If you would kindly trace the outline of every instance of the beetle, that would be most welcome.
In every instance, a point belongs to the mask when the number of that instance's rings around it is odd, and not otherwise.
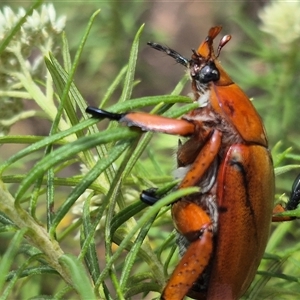
[[[148,43],[152,48],[164,52],[188,69],[191,80],[193,100],[198,103],[198,107],[185,115],[180,120],[139,112],[113,113],[93,107],[87,107],[86,112],[97,118],[108,118],[139,128],[143,131],[152,131],[181,136],[188,139],[183,143],[180,141],[177,154],[178,167],[176,174],[181,180],[178,189],[193,186],[201,187],[199,192],[184,197],[173,203],[171,209],[173,221],[178,234],[179,251],[182,257],[179,263],[173,272],[162,293],[161,299],[170,300],[179,300],[187,296],[197,299],[237,299],[244,294],[254,277],[267,243],[273,214],[284,211],[284,207],[279,205],[273,210],[274,188],[274,171],[265,130],[261,119],[250,100],[238,85],[233,82],[218,60],[222,48],[232,37],[226,34],[220,41],[216,54],[212,43],[223,27],[215,26],[210,29],[207,36],[197,50],[192,50],[191,59],[187,59],[173,49],[152,42]],[[159,200],[154,190],[142,192],[141,199],[151,205]],[[274,222],[294,219],[274,215]],[[295,208],[299,202],[299,194],[296,195],[290,207]],[[294,189],[299,189],[299,183]]]

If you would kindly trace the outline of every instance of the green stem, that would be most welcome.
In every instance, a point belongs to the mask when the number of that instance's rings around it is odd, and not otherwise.
[[[0,91],[0,97],[6,97],[15,98],[19,98],[24,99],[31,98],[30,94],[27,92],[25,92],[21,91],[23,92],[12,90],[14,91],[7,91],[4,90]]]
[[[55,269],[63,278],[64,280],[72,286],[72,281],[67,271],[63,268],[59,262],[59,258],[64,254],[62,250],[56,240],[51,239],[45,229],[41,226],[24,210],[19,206],[15,206],[14,203],[15,201],[11,194],[7,191],[4,184],[0,181],[0,210],[9,218],[12,220],[19,229],[27,228],[27,232],[25,235],[28,241],[42,252],[45,256],[45,258],[51,267]]]
[[[20,49],[16,47],[14,50],[14,53],[20,65],[22,73],[16,71],[13,75],[18,78],[24,87],[30,95],[47,115],[48,115],[51,120],[54,120],[57,113],[57,109],[52,100],[52,99],[46,97],[44,93],[41,90],[35,83],[32,78],[30,73],[27,68],[26,63],[21,53]],[[68,124],[61,118],[59,125],[61,130],[65,130],[69,128]]]

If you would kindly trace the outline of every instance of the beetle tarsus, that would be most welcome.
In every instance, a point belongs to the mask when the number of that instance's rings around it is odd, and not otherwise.
[[[289,200],[286,205],[286,210],[288,210],[288,211],[296,209],[300,202],[300,173],[296,178],[293,184],[291,193],[289,199]]]
[[[146,204],[150,206],[154,205],[156,202],[160,200],[160,197],[156,194],[157,188],[149,188],[149,189],[142,191],[142,193],[140,195],[140,200]]]
[[[90,106],[89,105],[86,109],[86,112],[96,118],[107,118],[111,120],[115,120],[118,121],[125,115],[123,114],[109,112],[105,110],[98,108]]]

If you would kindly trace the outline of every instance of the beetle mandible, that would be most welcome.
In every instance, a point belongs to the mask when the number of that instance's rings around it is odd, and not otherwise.
[[[163,291],[161,299],[170,300],[181,300],[187,295],[195,299],[221,299],[232,300],[237,299],[244,294],[254,277],[267,243],[272,216],[274,193],[274,178],[273,165],[263,124],[260,117],[248,97],[230,78],[217,59],[223,46],[232,38],[226,34],[220,41],[216,55],[213,48],[213,41],[223,28],[217,25],[210,29],[207,36],[196,51],[194,49],[190,60],[184,57],[174,50],[152,42],[147,43],[153,48],[167,54],[189,70],[192,84],[192,96],[194,101],[198,102],[199,107],[185,115],[180,120],[139,112],[127,112],[120,115],[89,106],[86,111],[98,118],[107,118],[140,128],[144,131],[152,131],[188,137],[185,143],[179,145],[177,156],[178,167],[177,174],[181,181],[178,188],[200,186],[200,192],[181,198],[171,205],[172,216],[178,235],[178,242],[182,257]],[[158,200],[154,193],[145,191],[142,195],[142,200],[151,204]],[[274,221],[290,220],[291,218],[274,217]],[[275,212],[285,211],[283,207],[277,206]]]

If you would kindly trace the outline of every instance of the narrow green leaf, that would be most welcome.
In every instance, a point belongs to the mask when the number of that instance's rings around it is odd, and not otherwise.
[[[107,143],[119,140],[123,138],[126,139],[129,139],[138,135],[139,134],[133,131],[128,128],[118,128],[96,134],[90,135],[79,139],[72,143],[65,145],[54,151],[50,154],[37,163],[20,185],[20,186],[16,194],[16,199],[18,203],[24,195],[26,191],[30,186],[38,177],[43,176],[48,169],[58,164],[63,162],[67,159],[81,152],[96,146],[102,143]]]
[[[87,250],[85,253],[85,261],[86,263],[92,278],[95,283],[97,279],[100,274],[99,259],[98,261],[96,246],[95,241],[96,240],[92,239],[91,240],[87,245]],[[90,201],[93,194],[91,194],[89,198],[85,200],[84,207],[83,205],[82,224],[83,228],[80,236],[81,244],[83,244],[89,234],[93,229],[94,227],[92,224],[90,214],[91,216],[90,209]]]
[[[67,73],[71,72],[72,64],[69,48],[68,41],[65,32],[63,32],[62,35],[62,42],[63,44],[62,51],[64,66],[64,68]]]
[[[59,143],[63,143],[62,140],[66,137],[71,135],[91,125],[95,124],[98,121],[94,119],[90,119],[85,121],[84,121],[62,132],[57,133],[54,135],[45,138],[31,145],[12,156],[0,165],[0,174],[2,174],[5,169],[12,164],[20,159],[33,152],[45,147],[50,144],[60,141]],[[30,139],[26,138],[25,141],[29,141],[30,143]],[[39,137],[35,139],[39,140],[41,138]]]
[[[109,100],[111,97],[113,93],[120,84],[123,79],[123,78],[126,73],[128,69],[128,67],[127,65],[123,67],[119,73],[115,78],[115,79],[111,85],[110,85],[105,94],[103,98],[100,103],[99,107],[102,108],[104,108],[106,104]]]
[[[139,41],[140,36],[144,27],[144,23],[138,31],[134,39],[131,50],[129,60],[127,73],[125,78],[124,87],[122,94],[119,101],[120,103],[126,100],[130,99],[133,87],[136,63],[138,51]]]
[[[1,259],[0,264],[0,290],[4,289],[3,288],[4,283],[6,279],[6,275],[11,267],[14,263],[19,249],[24,236],[28,228],[24,228],[16,232],[4,254]]]
[[[68,270],[69,274],[80,297],[80,299],[86,299],[93,300],[93,299],[97,300],[97,298],[94,293],[93,288],[93,287],[89,278],[86,273],[84,266],[77,260],[77,258],[70,255],[63,255],[60,259],[60,263],[62,263]]]
[[[128,280],[133,266],[137,256],[142,244],[150,229],[156,217],[156,215],[154,215],[141,229],[128,255],[127,256],[123,266],[123,271],[120,278],[120,284],[123,291],[125,289],[127,284],[128,284]]]
[[[133,137],[135,137],[136,133],[128,131],[116,130],[112,130],[109,136],[101,134],[96,134],[94,138],[92,138],[93,142],[93,146],[102,143],[105,139],[108,143],[116,139],[118,140],[124,137],[124,142],[121,142],[115,145],[110,154],[107,158],[102,160],[98,160],[93,168],[87,173],[76,187],[72,191],[69,195],[65,202],[61,206],[57,212],[54,220],[53,221],[53,227],[49,230],[53,235],[57,226],[65,215],[67,214],[71,207],[81,194],[95,181],[97,177],[117,159],[125,150],[130,144]],[[99,223],[95,223],[93,228],[90,232],[91,236],[88,237],[84,243],[88,245],[98,224]],[[106,206],[104,203],[101,208],[103,212]],[[100,135],[100,139],[95,137]],[[86,247],[83,244],[82,248]],[[97,141],[94,140],[97,139]]]
[[[300,165],[287,165],[280,167],[276,167],[274,171],[275,171],[275,175],[278,176],[285,173],[295,169],[300,169]]]

